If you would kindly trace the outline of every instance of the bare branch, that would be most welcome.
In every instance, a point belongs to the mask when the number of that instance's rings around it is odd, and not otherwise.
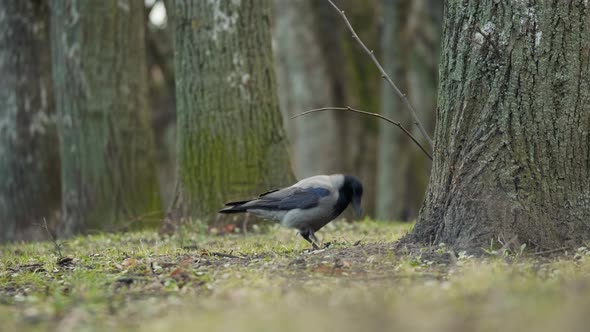
[[[432,157],[428,151],[423,147],[411,133],[402,126],[400,122],[397,122],[379,114],[363,111],[349,107],[322,107],[324,108],[313,109],[299,114],[292,117],[292,119],[312,113],[326,111],[334,110],[339,111],[347,111],[371,116],[379,118],[384,120],[398,127],[425,153],[428,158],[432,161]]]
[[[386,80],[393,88],[403,101],[407,107],[411,114],[414,120],[414,124],[417,126],[421,133],[427,141],[431,149],[433,148],[433,144],[432,140],[426,131],[419,119],[415,110],[408,100],[406,96],[397,86],[387,74],[373,53],[374,52],[367,47],[358,36],[345,14],[344,11],[340,10],[331,0],[327,0],[338,12],[341,15],[352,35],[353,39],[355,39],[363,49],[369,56],[381,73],[382,78]],[[372,113],[368,114],[376,115]]]

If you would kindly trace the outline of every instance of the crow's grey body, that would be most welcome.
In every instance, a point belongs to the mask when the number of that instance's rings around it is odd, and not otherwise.
[[[362,185],[355,177],[338,174],[334,175],[320,175],[304,179],[289,187],[268,192],[261,195],[256,199],[244,201],[226,203],[227,207],[221,210],[220,213],[229,213],[250,212],[263,218],[277,221],[287,227],[298,229],[301,235],[307,240],[315,244],[317,240],[314,233],[341,214],[351,201],[360,215],[360,202],[362,194]]]

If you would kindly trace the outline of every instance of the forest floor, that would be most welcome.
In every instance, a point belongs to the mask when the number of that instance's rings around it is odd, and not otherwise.
[[[375,331],[398,330],[425,331],[583,331],[590,326],[590,250],[584,247],[549,257],[541,257],[522,248],[516,252],[489,247],[483,257],[472,257],[462,253],[453,253],[443,246],[416,251],[394,250],[394,242],[409,230],[410,224],[366,221],[359,223],[334,222],[318,234],[332,245],[322,250],[313,250],[293,231],[275,227],[266,232],[252,232],[248,234],[214,235],[196,226],[184,228],[173,236],[161,236],[154,232],[95,235],[75,238],[59,244],[59,249],[51,242],[8,245],[0,248],[0,331],[48,330],[71,331],[327,331]]]

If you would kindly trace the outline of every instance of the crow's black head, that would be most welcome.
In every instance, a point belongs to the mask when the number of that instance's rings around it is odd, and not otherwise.
[[[341,189],[345,196],[349,199],[349,203],[351,203],[357,215],[358,216],[362,215],[361,201],[363,192],[363,188],[362,184],[356,177],[348,175],[344,175],[344,182]]]

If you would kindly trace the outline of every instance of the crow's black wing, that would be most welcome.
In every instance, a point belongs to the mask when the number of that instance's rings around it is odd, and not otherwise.
[[[260,198],[246,204],[249,209],[257,209],[255,208],[274,210],[289,210],[298,208],[303,209],[308,209],[317,206],[321,198],[330,195],[330,191],[325,188],[307,188],[289,187],[286,188],[267,193],[260,197]]]

